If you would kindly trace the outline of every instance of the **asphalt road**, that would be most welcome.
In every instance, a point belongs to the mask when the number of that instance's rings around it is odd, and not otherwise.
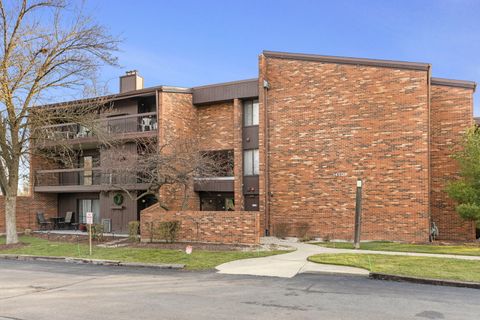
[[[221,275],[211,272],[194,272],[79,265],[48,262],[25,262],[0,260],[0,320],[9,319],[155,319],[367,319],[480,319],[480,290],[370,280],[362,277],[323,275],[300,275],[290,279],[246,276]]]

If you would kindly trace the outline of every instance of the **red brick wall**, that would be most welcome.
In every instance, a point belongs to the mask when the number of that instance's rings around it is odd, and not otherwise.
[[[160,127],[159,138],[160,144],[167,142],[170,143],[177,140],[192,140],[197,138],[197,111],[192,102],[192,94],[186,93],[159,92],[159,111]],[[182,210],[184,190],[179,186],[163,187],[160,195],[171,210]],[[187,191],[188,201],[187,208],[191,210],[199,210],[199,203],[198,194],[193,191],[193,183]],[[164,152],[168,152],[167,148]]]
[[[259,244],[259,212],[229,211],[163,211],[157,204],[146,209],[141,212],[141,235],[142,241],[149,241],[150,237],[149,223],[154,222],[158,227],[158,223],[164,221],[180,221],[181,225],[178,238],[178,241],[212,243],[239,244]]]
[[[36,212],[44,212],[46,218],[50,217],[57,216],[57,194],[40,194],[36,193],[33,197],[29,196],[19,196],[17,199],[17,232],[23,232],[27,228],[36,230],[38,227],[36,221]],[[0,195],[0,233],[5,232],[5,214],[4,197]]]
[[[310,223],[310,235],[342,239],[352,239],[354,227],[355,187],[357,177],[364,179],[362,239],[375,240],[427,241],[429,224],[428,109],[428,72],[422,71],[268,58],[260,66],[260,82],[265,77],[270,83],[271,88],[268,92],[270,191],[271,226],[284,221],[292,226],[302,222]],[[264,122],[261,115],[261,148],[264,143],[262,134]],[[297,234],[293,226],[290,234]]]
[[[228,102],[197,107],[198,125],[198,137],[200,145],[200,150],[219,150],[234,149],[234,112],[233,101]]]
[[[432,219],[439,229],[439,238],[451,240],[475,240],[475,223],[464,221],[455,211],[455,202],[444,192],[447,181],[456,177],[458,170],[455,160],[450,157],[455,151],[459,149],[464,132],[473,124],[473,91],[469,89],[448,86],[432,85],[431,90],[431,192],[431,211]]]

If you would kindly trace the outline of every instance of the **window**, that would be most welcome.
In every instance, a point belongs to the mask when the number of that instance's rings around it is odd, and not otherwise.
[[[86,223],[86,213],[89,212],[93,212],[94,218],[94,223],[99,223],[99,217],[100,207],[99,200],[97,199],[79,199],[78,201],[79,223]]]
[[[244,126],[252,126],[259,125],[259,105],[258,100],[246,100],[243,102],[244,120]]]
[[[257,149],[253,149],[251,150],[245,150],[244,153],[244,174],[245,176],[258,175],[259,173],[259,150]]]

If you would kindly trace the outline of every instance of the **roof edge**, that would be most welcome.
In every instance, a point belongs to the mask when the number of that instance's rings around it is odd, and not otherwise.
[[[193,90],[198,89],[213,87],[222,86],[234,85],[242,83],[258,81],[258,78],[250,78],[252,79],[239,80],[213,84],[205,85],[200,86],[192,87]]]
[[[272,51],[263,50],[263,55],[266,57],[297,60],[313,61],[329,63],[334,63],[354,65],[360,65],[380,67],[404,69],[415,70],[428,71],[431,66],[429,63],[412,62],[388,60],[375,59],[359,58],[335,56],[318,55],[314,54],[293,53]]]
[[[474,91],[476,90],[476,82],[472,81],[441,78],[432,77],[431,80],[431,85],[449,86],[462,88],[471,89]]]
[[[180,87],[166,86],[157,86],[151,87],[120,93],[113,94],[94,97],[90,98],[78,99],[58,102],[49,104],[37,105],[31,108],[50,108],[68,106],[79,105],[77,104],[87,103],[102,99],[109,101],[119,100],[145,96],[154,95],[156,91],[166,92],[171,93],[192,93],[191,88]]]

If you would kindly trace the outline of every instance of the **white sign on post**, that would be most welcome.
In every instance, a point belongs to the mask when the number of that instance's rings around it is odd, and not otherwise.
[[[93,225],[93,212],[87,212],[86,215],[86,223],[91,225],[92,223]]]

